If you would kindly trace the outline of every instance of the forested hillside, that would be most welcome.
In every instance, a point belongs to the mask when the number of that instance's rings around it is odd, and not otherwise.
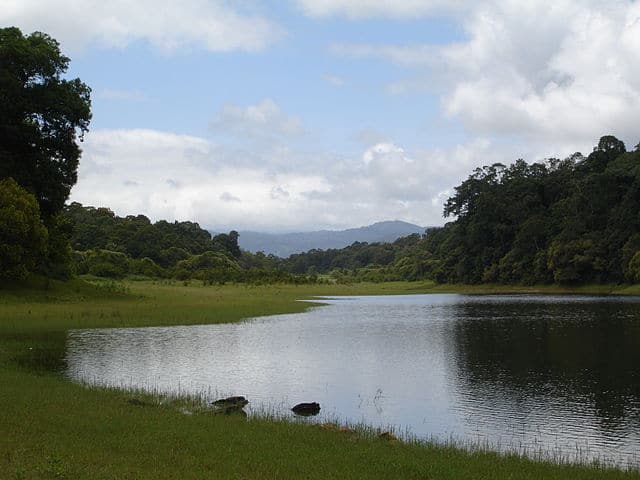
[[[102,249],[125,253],[133,258],[149,258],[163,267],[173,266],[178,260],[183,260],[192,255],[202,254],[208,251],[223,252],[233,258],[239,258],[238,233],[233,231],[228,234],[220,234],[213,237],[195,222],[168,222],[163,220],[153,223],[144,215],[120,217],[106,207],[87,207],[75,202],[65,207],[64,213],[73,225],[70,245],[76,250]]]
[[[478,168],[455,189],[455,194],[445,203],[444,216],[454,219],[441,228],[430,228],[422,239],[412,236],[390,244],[356,245],[340,250],[293,255],[284,263],[290,272],[347,270],[352,279],[430,279],[443,283],[567,284],[640,282],[640,145],[628,153],[622,141],[605,135],[587,158],[577,153],[566,159],[555,159],[529,164],[520,159],[508,167],[498,163]]]
[[[640,146],[627,153],[623,143],[613,136],[602,137],[588,158],[576,153],[565,160],[552,159],[542,163],[528,164],[521,160],[508,167],[498,164],[476,169],[472,175],[455,189],[455,193],[445,204],[444,215],[457,218],[443,228],[430,230],[424,241],[424,258],[427,275],[440,282],[471,283],[490,282],[513,283],[595,283],[640,281]]]
[[[563,160],[555,159],[529,164],[521,159],[508,166],[498,163],[476,169],[455,191],[445,204],[444,215],[455,219],[443,227],[428,229],[426,235],[413,234],[390,243],[356,242],[343,249],[312,250],[283,259],[239,250],[237,232],[212,236],[194,222],[152,222],[142,215],[119,218],[106,208],[84,207],[75,203],[65,207],[65,213],[74,225],[71,244],[75,250],[93,252],[76,255],[79,273],[109,274],[114,272],[106,264],[115,262],[115,255],[123,255],[135,262],[119,273],[138,273],[186,278],[243,279],[248,271],[261,271],[264,278],[280,278],[284,275],[328,275],[336,281],[373,281],[430,279],[442,283],[567,284],[640,282],[640,151],[627,152],[623,143],[612,136],[603,137],[588,158],[577,153]],[[135,267],[144,258],[146,268]],[[204,264],[199,267],[188,266],[195,262]]]

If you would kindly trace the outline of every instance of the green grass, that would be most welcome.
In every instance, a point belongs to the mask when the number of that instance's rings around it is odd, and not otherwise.
[[[142,396],[125,391],[85,387],[66,380],[54,371],[62,367],[67,329],[76,328],[194,324],[228,322],[259,315],[302,311],[309,305],[295,300],[316,295],[356,294],[392,294],[425,292],[504,293],[503,287],[464,288],[411,283],[299,286],[238,286],[204,287],[197,284],[138,282],[94,286],[78,280],[65,284],[35,279],[20,285],[4,285],[0,291],[0,479],[185,479],[220,478],[241,479],[314,478],[467,479],[640,479],[639,471],[621,471],[595,466],[562,465],[487,452],[473,452],[453,446],[388,442],[362,432],[355,434],[320,428],[296,422],[267,419],[246,419],[200,413],[185,415],[180,401],[172,403],[154,395]],[[600,293],[638,293],[636,289],[581,290]],[[134,397],[143,399],[145,406],[133,405],[127,401]],[[558,291],[544,288],[545,294]]]

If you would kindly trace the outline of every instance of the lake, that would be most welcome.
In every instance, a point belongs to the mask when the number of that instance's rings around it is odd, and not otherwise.
[[[67,375],[76,380],[93,384],[147,389],[156,392],[202,394],[211,400],[228,395],[246,395],[250,401],[248,412],[268,411],[290,416],[290,407],[299,402],[319,401],[322,408],[320,416],[305,421],[337,420],[374,426],[429,439],[549,456],[558,460],[602,460],[622,466],[640,465],[640,297],[555,296],[543,295],[405,295],[393,296],[331,297],[304,313],[262,317],[233,324],[115,329],[76,330],[68,332]]]

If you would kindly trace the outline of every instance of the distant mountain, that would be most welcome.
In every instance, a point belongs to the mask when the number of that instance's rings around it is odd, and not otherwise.
[[[239,244],[242,249],[252,252],[262,251],[267,254],[272,254],[282,257],[287,257],[291,254],[305,252],[312,249],[322,249],[343,248],[357,241],[370,243],[377,242],[391,242],[401,237],[415,233],[424,234],[424,227],[401,221],[383,221],[368,226],[338,231],[323,230],[319,231],[279,234],[275,234],[247,231],[239,231]]]

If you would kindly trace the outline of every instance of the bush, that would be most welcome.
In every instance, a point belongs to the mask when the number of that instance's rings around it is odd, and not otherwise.
[[[85,257],[77,267],[78,273],[88,273],[99,277],[112,278],[123,278],[130,270],[130,260],[127,255],[120,252],[116,252],[108,250],[90,250],[84,253]]]
[[[11,279],[23,279],[40,264],[46,255],[48,234],[46,227],[41,223],[38,203],[35,197],[17,184],[12,178],[0,179],[0,278]]]
[[[640,251],[635,253],[635,254],[629,262],[627,272],[628,276],[632,282],[636,283],[640,283]]]
[[[166,273],[164,269],[157,264],[151,259],[147,257],[140,259],[135,259],[130,261],[130,269],[129,273],[151,277],[165,277]]]

